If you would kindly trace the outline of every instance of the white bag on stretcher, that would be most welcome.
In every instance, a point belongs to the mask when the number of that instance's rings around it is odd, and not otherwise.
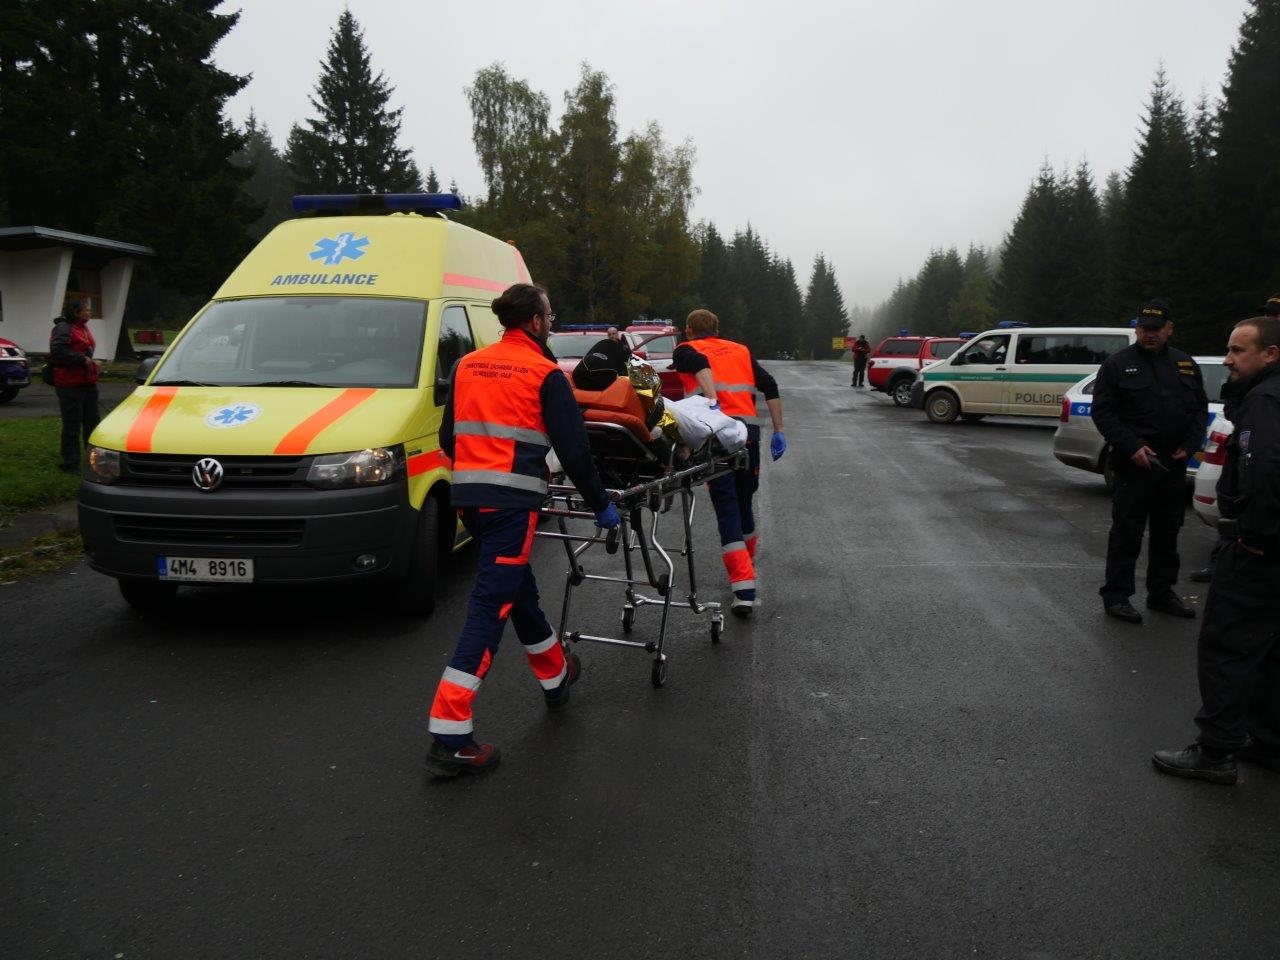
[[[743,422],[726,415],[717,408],[713,409],[710,400],[703,396],[693,396],[678,400],[666,400],[666,408],[675,417],[683,441],[690,447],[696,450],[709,438],[714,437],[719,446],[727,453],[733,453],[745,446],[748,438],[747,427]]]

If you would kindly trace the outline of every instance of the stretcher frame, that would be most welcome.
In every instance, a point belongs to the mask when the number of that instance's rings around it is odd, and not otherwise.
[[[556,530],[536,530],[535,537],[562,541],[569,561],[559,622],[559,636],[566,645],[586,642],[640,649],[653,655],[650,679],[654,687],[662,687],[667,675],[666,634],[671,608],[688,609],[693,615],[709,615],[711,643],[720,643],[725,623],[721,602],[698,600],[692,523],[695,506],[694,486],[748,466],[746,450],[730,454],[714,452],[710,442],[680,465],[673,457],[662,461],[624,425],[588,420],[586,426],[594,457],[603,477],[624,479],[624,485],[605,488],[621,517],[619,528],[606,532],[594,527],[591,536],[570,529],[585,520],[594,524],[595,516],[572,484],[552,484],[541,514],[556,519]],[[625,584],[621,619],[622,633],[632,634],[638,609],[648,605],[662,608],[656,639],[642,641],[589,634],[567,628],[574,589],[589,581]],[[676,562],[658,538],[659,519],[673,511],[678,498],[683,541],[679,551],[687,560],[688,590],[683,601],[672,599],[676,589]],[[624,576],[587,573],[582,557],[594,547],[603,547],[608,555],[615,555],[621,546]],[[655,597],[636,590],[646,585],[658,593]],[[637,578],[636,555],[643,569],[644,579]]]

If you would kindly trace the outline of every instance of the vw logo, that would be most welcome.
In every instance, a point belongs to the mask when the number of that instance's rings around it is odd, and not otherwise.
[[[224,474],[224,469],[220,462],[214,458],[206,457],[197,461],[192,470],[192,481],[196,488],[203,492],[211,492],[221,484]]]

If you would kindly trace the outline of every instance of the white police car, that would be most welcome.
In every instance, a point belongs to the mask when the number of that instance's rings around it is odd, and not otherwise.
[[[1232,422],[1220,415],[1212,422],[1208,432],[1208,437],[1201,454],[1201,465],[1195,476],[1192,504],[1196,513],[1207,525],[1216,528],[1220,514],[1217,498],[1216,485],[1221,475],[1226,456],[1226,445],[1234,429]]]
[[[1107,489],[1112,490],[1114,480],[1110,466],[1107,445],[1091,419],[1092,397],[1096,373],[1077,383],[1066,392],[1061,405],[1060,424],[1053,439],[1053,455],[1064,464],[1102,475]],[[1219,356],[1195,356],[1195,360],[1202,372],[1206,393],[1210,400],[1205,442],[1209,440],[1222,413],[1223,405],[1217,399],[1228,374]],[[1200,450],[1188,464],[1188,482],[1196,478],[1204,453],[1204,442]]]

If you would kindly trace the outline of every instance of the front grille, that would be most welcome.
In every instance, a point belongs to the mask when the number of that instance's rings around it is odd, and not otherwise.
[[[305,521],[301,519],[279,518],[201,518],[139,515],[117,515],[114,519],[117,537],[123,541],[140,543],[251,547],[276,546],[295,546],[302,543]]]
[[[214,456],[224,467],[224,476],[219,489],[280,489],[304,485],[309,464],[309,457],[233,456]],[[194,466],[201,456],[127,453],[123,455],[121,483],[146,486],[193,487],[192,472]]]

